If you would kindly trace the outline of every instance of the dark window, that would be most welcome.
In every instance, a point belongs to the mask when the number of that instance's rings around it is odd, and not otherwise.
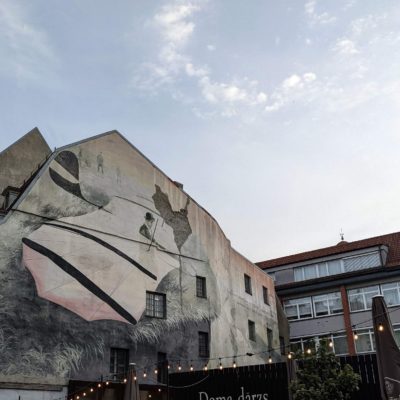
[[[150,292],[146,292],[146,316],[150,317],[161,318],[166,318],[166,295],[161,293]]]
[[[280,345],[280,349],[281,355],[285,355],[286,353],[285,349],[286,345],[285,347],[285,342],[283,337],[279,336]]]
[[[157,355],[157,367],[158,371],[157,378],[157,382],[162,383],[167,383],[168,365],[167,358],[167,354],[162,352],[158,352]]]
[[[114,379],[123,379],[123,375],[127,373],[128,369],[129,359],[129,349],[111,348],[110,353],[110,372],[113,376]]]
[[[263,295],[264,303],[269,305],[269,297],[268,288],[263,286]]]
[[[196,276],[196,291],[197,297],[205,298],[207,297],[206,284],[206,278],[204,277]]]
[[[210,357],[209,356],[209,337],[208,332],[198,332],[199,352],[199,357],[204,358]]]
[[[245,288],[245,292],[251,295],[252,294],[251,279],[247,274],[244,274],[244,280]]]
[[[249,339],[253,341],[256,341],[255,324],[253,321],[249,320],[248,321]]]
[[[267,328],[267,334],[268,348],[270,352],[273,348],[273,331],[271,329]]]

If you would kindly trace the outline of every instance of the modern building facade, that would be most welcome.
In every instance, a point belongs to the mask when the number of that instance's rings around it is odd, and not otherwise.
[[[400,232],[385,235],[352,242],[340,241],[338,245],[256,263],[268,274],[274,278],[276,291],[281,300],[290,325],[290,342],[293,351],[299,350],[304,351],[314,347],[323,338],[332,341],[334,352],[339,355],[375,352],[371,311],[372,297],[379,294],[383,295],[389,308],[390,316],[400,345]]]
[[[279,332],[278,319],[285,327],[285,320],[276,301],[273,280],[260,269],[233,249],[215,219],[183,190],[182,185],[170,179],[115,130],[50,152],[39,131],[35,129],[0,155],[2,189],[14,187],[14,198],[5,193],[0,221],[0,399],[63,399],[70,381],[95,381],[101,379],[121,380],[129,363],[134,362],[142,371],[148,368],[148,377],[140,376],[141,383],[150,385],[160,381],[153,368],[168,359],[174,367],[215,368],[221,363],[227,366],[235,359],[239,365],[266,362],[266,351],[278,361],[288,332]],[[20,155],[27,154],[19,169],[3,160],[10,154]],[[104,398],[113,398],[111,390]]]

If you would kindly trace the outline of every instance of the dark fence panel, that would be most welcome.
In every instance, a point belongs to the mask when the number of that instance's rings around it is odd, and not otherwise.
[[[198,371],[192,372],[171,374],[169,378],[170,386],[170,400],[285,400],[289,400],[288,383],[286,363],[270,364],[240,367],[236,368],[226,368],[222,370]],[[342,365],[349,364],[361,377],[360,390],[352,395],[352,400],[381,400],[379,388],[379,380],[375,353],[362,355],[337,357]]]
[[[381,400],[379,385],[379,378],[376,358],[376,354],[367,354],[363,355],[338,357],[341,365],[348,364],[353,367],[353,370],[361,376],[360,390],[352,396],[352,400]]]
[[[170,400],[282,400],[289,400],[286,363],[277,363],[275,364],[258,365],[233,368],[226,368],[222,370],[198,371],[192,372],[171,374],[169,378]]]

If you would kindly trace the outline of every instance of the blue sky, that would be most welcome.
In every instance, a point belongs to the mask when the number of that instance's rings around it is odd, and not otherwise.
[[[349,241],[400,230],[400,185],[398,181],[400,137],[400,6],[397,0],[278,0],[227,0],[105,1],[0,0],[0,132],[3,148],[37,125],[52,148],[57,147],[116,128],[172,178],[183,183],[187,192],[215,216],[234,247],[254,262],[338,243],[341,228]]]

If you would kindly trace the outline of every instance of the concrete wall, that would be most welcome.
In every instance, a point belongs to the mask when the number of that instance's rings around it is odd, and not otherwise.
[[[29,179],[32,173],[37,170],[39,164],[43,163],[46,157],[52,152],[38,129],[35,128],[24,136],[19,140],[0,153],[0,209],[3,204],[4,198],[1,194],[7,186],[20,187],[24,182],[24,181]]]
[[[0,225],[0,347],[2,351],[0,370],[5,381],[37,379],[46,383],[55,378],[93,380],[109,374],[110,347],[129,348],[130,361],[142,367],[157,362],[157,352],[167,353],[170,359],[181,360],[182,366],[188,368],[190,361],[198,359],[198,331],[210,332],[210,358],[261,352],[267,350],[267,328],[273,330],[273,347],[280,348],[273,281],[265,273],[234,250],[217,223],[209,214],[117,133],[113,132],[60,150],[47,164],[16,205],[18,210],[9,214]],[[167,300],[167,316],[164,320],[145,316],[146,291],[165,293]],[[196,297],[196,275],[207,279],[207,299]],[[237,363],[248,364],[265,362],[265,354],[239,358]],[[256,323],[257,341],[248,340],[248,318]],[[253,292],[251,296],[244,292],[244,272],[252,278]],[[262,286],[269,287],[270,305],[263,304]],[[204,359],[192,362],[198,369],[204,365]],[[215,360],[209,363],[210,369],[220,362]]]

